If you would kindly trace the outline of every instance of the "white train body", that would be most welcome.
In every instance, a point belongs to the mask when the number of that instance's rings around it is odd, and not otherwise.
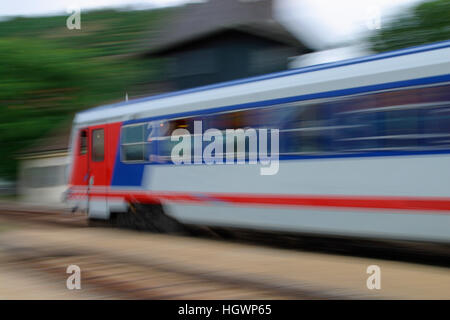
[[[184,223],[288,232],[373,238],[450,242],[450,119],[450,56],[450,41],[334,63],[320,65],[132,101],[96,108],[79,113],[74,120],[71,157],[72,167],[68,198],[79,208],[87,208],[91,218],[108,219],[112,212],[125,212],[132,203],[160,203],[167,214]],[[189,129],[196,120],[204,121],[204,128],[233,129],[240,127],[275,128],[280,130],[279,170],[275,175],[260,175],[261,164],[172,164],[169,155],[169,135],[157,127],[184,128]],[[148,130],[154,130],[151,139],[147,139]]]

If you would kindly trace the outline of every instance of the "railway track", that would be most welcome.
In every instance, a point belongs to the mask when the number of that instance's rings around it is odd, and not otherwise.
[[[185,231],[180,234],[208,239],[267,246],[284,249],[304,250],[316,252],[392,260],[440,266],[450,267],[450,245],[409,241],[387,241],[368,239],[360,239],[350,238],[265,232],[259,232],[251,230],[238,229],[210,228],[199,226],[186,226]],[[16,222],[30,222],[45,225],[73,228],[87,227],[102,228],[118,227],[118,225],[103,221],[90,221],[85,213],[74,213],[66,209],[34,206],[27,206],[8,203],[0,203],[0,218],[10,219]],[[131,225],[119,227],[143,231],[142,228],[135,228]]]
[[[85,228],[62,229],[48,226],[47,228],[31,229],[18,229],[0,233],[0,265],[16,270],[28,270],[50,277],[65,291],[66,269],[69,265],[78,265],[81,269],[83,290],[95,291],[96,295],[116,299],[376,299],[380,298],[423,299],[450,299],[450,275],[447,268],[389,261],[278,249],[224,241],[132,232],[124,230],[104,229],[89,230]],[[366,289],[366,268],[370,265],[379,265],[383,276],[381,292]]]
[[[82,286],[91,291],[95,291],[109,298],[116,299],[242,299],[246,300],[255,299],[347,299],[347,295],[343,293],[335,293],[307,286],[303,288],[287,283],[266,279],[246,277],[238,274],[231,273],[227,274],[196,269],[188,266],[182,266],[158,259],[145,260],[133,259],[126,255],[114,254],[101,250],[93,250],[71,246],[70,251],[66,245],[60,246],[53,243],[34,241],[19,241],[15,239],[11,241],[0,241],[0,258],[5,266],[16,269],[24,268],[53,277],[55,282],[60,283],[62,290],[68,276],[65,269],[70,265],[78,265],[82,271]]]
[[[18,268],[25,268],[52,276],[60,284],[62,290],[68,276],[65,272],[67,267],[75,263],[82,271],[82,287],[98,292],[109,298],[116,299],[319,299],[320,295],[303,294],[291,292],[285,292],[276,288],[261,288],[257,286],[243,285],[233,281],[228,282],[223,279],[216,279],[212,276],[207,276],[200,274],[189,274],[167,270],[163,267],[133,264],[124,260],[106,256],[101,254],[85,253],[77,252],[69,255],[58,252],[48,252],[44,253],[33,250],[33,253],[21,247],[20,253],[14,252],[7,255],[9,267]]]
[[[52,225],[64,227],[88,227],[89,225],[86,214],[82,213],[73,213],[67,209],[36,206],[11,203],[0,203],[0,217],[20,223],[22,222],[27,223],[31,222],[37,224]]]
[[[101,250],[79,248],[75,245],[67,246],[59,246],[52,242],[41,243],[36,239],[28,241],[22,241],[10,236],[5,236],[0,242],[0,259],[3,267],[13,270],[26,270],[52,278],[56,282],[61,284],[61,290],[68,290],[64,288],[67,277],[66,270],[67,266],[75,264],[81,268],[83,275],[83,286],[88,289],[108,298],[116,299],[322,299],[345,298],[344,296],[308,289],[291,288],[288,284],[272,283],[258,279],[247,279],[229,274],[216,274],[182,267],[159,261],[153,262],[135,261],[119,254],[106,253]],[[0,218],[5,219],[19,225],[23,223],[25,227],[40,225],[40,230],[53,230],[60,227],[77,229],[87,227],[91,225],[84,214],[73,214],[67,211],[62,213],[60,209],[18,206],[7,204],[0,204]],[[108,224],[100,223],[96,226],[109,226]]]
[[[15,270],[26,270],[51,278],[65,290],[66,270],[68,265],[76,264],[81,268],[83,289],[95,291],[95,296],[122,299],[344,299],[407,297],[413,292],[411,282],[404,286],[406,291],[388,290],[382,294],[365,290],[365,269],[367,264],[378,264],[386,270],[385,265],[394,265],[391,280],[395,282],[398,278],[419,279],[423,282],[416,285],[416,291],[428,292],[422,285],[430,285],[432,297],[450,297],[449,291],[432,290],[447,283],[450,289],[448,268],[439,267],[439,263],[429,267],[424,264],[406,264],[402,261],[399,268],[393,261],[367,259],[367,254],[358,253],[348,257],[351,250],[334,241],[334,250],[340,247],[345,253],[333,254],[333,250],[325,248],[333,243],[330,239],[313,239],[326,244],[318,245],[307,237],[289,239],[287,235],[277,237],[253,232],[222,230],[211,230],[222,237],[228,237],[228,241],[212,241],[214,237],[203,234],[199,237],[181,237],[106,228],[87,229],[88,224],[84,215],[63,215],[57,210],[43,211],[37,208],[4,208],[0,212],[0,218],[19,226],[22,221],[28,221],[22,226],[5,232],[0,232],[0,259],[2,266]],[[347,278],[346,282],[334,281],[325,270],[340,270]],[[353,245],[363,250],[364,245],[356,241]],[[370,246],[366,244],[365,251],[374,250]],[[291,248],[298,249],[303,247],[308,250],[285,250]],[[358,284],[349,286],[347,282],[355,283],[355,276]],[[417,273],[415,269],[422,269],[427,271]],[[360,266],[356,267],[349,261],[353,261]]]

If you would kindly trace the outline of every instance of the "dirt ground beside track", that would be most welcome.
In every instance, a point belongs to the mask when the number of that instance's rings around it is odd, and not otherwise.
[[[156,234],[105,228],[62,228],[55,226],[22,225],[15,222],[0,221],[0,299],[7,299],[318,299],[450,299],[450,272],[449,268],[409,263],[282,249],[207,239]],[[66,285],[66,267],[71,264],[80,265],[82,290],[67,290]],[[381,290],[369,290],[365,284],[369,275],[365,272],[370,264],[381,267]]]

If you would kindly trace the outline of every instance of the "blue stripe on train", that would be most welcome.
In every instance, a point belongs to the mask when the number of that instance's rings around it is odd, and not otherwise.
[[[126,121],[122,123],[122,126],[128,124],[153,121],[160,119],[167,119],[206,114],[248,108],[267,106],[297,101],[301,101],[333,97],[339,97],[356,94],[374,92],[389,89],[405,88],[413,86],[442,83],[450,81],[450,74],[438,76],[407,80],[353,88],[304,95],[249,103],[189,112]],[[144,165],[172,165],[172,162],[164,164],[158,163],[154,164],[150,163],[122,163],[120,157],[120,142],[117,150],[112,182],[112,186],[141,186],[144,169]],[[450,154],[450,150],[428,150],[426,151],[395,151],[373,152],[349,153],[338,153],[322,155],[306,155],[280,156],[280,160],[298,160],[335,158],[366,157],[405,156],[419,155],[442,154]]]
[[[115,162],[111,184],[113,186],[131,186],[135,187],[137,186],[141,186],[143,173],[144,169],[145,163],[123,163],[120,158],[120,144],[119,142],[117,149]]]

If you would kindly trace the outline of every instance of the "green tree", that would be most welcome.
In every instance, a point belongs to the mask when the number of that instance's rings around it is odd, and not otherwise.
[[[416,6],[405,14],[400,15],[395,18],[370,38],[372,49],[377,52],[392,50],[450,39],[450,0],[434,0],[422,3]]]
[[[66,49],[53,45],[41,40],[34,40],[19,38],[0,40],[0,111],[0,176],[14,179],[16,174],[17,154],[24,148],[56,127],[64,123],[70,124],[70,120],[76,111],[122,98],[127,87],[133,83],[137,73],[131,59],[125,65],[113,60],[86,59],[84,50]]]
[[[144,94],[149,82],[160,77],[160,61],[156,59],[145,59],[138,54],[147,48],[144,44],[152,45],[148,33],[161,22],[170,10],[161,10],[125,11],[104,10],[84,13],[82,19],[82,30],[72,31],[67,29],[65,24],[66,16],[19,18],[0,22],[0,178],[15,179],[17,170],[17,155],[37,139],[49,133],[53,129],[62,125],[70,125],[72,117],[76,111],[124,99],[125,92],[129,92],[131,97]]]
[[[0,44],[0,98],[0,175],[13,179],[16,169],[16,153],[33,141],[44,134],[56,124],[71,114],[83,101],[83,95],[90,80],[88,71],[85,66],[79,64],[79,59],[73,51],[53,47],[37,41],[20,39],[1,39]]]

